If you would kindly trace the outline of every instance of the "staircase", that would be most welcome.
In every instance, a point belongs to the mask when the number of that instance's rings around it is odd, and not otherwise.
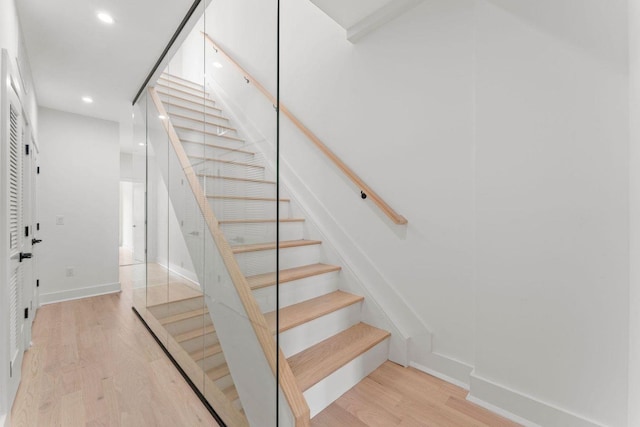
[[[388,357],[389,333],[360,321],[364,298],[339,289],[341,266],[323,263],[322,241],[308,239],[305,218],[298,214],[294,203],[281,186],[280,198],[276,200],[276,183],[260,152],[246,142],[211,94],[205,95],[204,86],[164,72],[155,87],[170,122],[177,134],[184,150],[195,170],[223,233],[273,333],[279,332],[280,347],[308,404],[313,417],[385,361]],[[183,348],[237,409],[242,411],[242,404],[233,383],[213,325],[201,296],[156,306],[149,309],[172,337]],[[276,220],[280,222],[279,262],[280,266],[279,324],[276,331],[275,273],[273,269],[276,258]],[[280,205],[280,218],[276,219],[275,203]]]

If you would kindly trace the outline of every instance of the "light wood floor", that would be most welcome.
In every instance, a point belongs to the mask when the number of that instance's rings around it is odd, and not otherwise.
[[[25,354],[21,385],[12,410],[13,427],[84,426],[91,427],[106,426],[165,427],[218,426],[215,421],[131,309],[134,295],[140,304],[155,304],[194,294],[193,288],[157,265],[139,265],[121,267],[122,293],[48,305],[38,310],[33,329],[33,347]],[[465,400],[467,391],[411,368],[404,368],[391,362],[388,361],[313,419],[311,427],[382,427],[390,426],[413,427],[509,427],[517,425]],[[147,293],[143,291],[145,273],[153,285]]]
[[[503,418],[465,400],[468,391],[412,368],[406,368],[388,361],[319,414],[312,420],[311,427],[335,427],[339,426],[358,427],[383,427],[391,426],[414,427],[422,426],[437,427],[511,427],[520,425]]]
[[[163,352],[132,310],[132,286],[144,265],[121,267],[122,293],[96,297],[44,306],[38,310],[33,329],[33,347],[25,353],[21,385],[12,410],[12,423],[13,427],[34,426],[40,427],[55,426],[69,427],[126,426],[144,427],[149,426],[218,426],[215,421]]]

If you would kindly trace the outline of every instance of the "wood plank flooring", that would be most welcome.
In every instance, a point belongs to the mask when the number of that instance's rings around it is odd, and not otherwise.
[[[361,427],[386,427],[390,426],[413,427],[423,426],[436,427],[513,427],[519,425],[465,400],[468,391],[412,368],[406,368],[388,361],[311,420],[311,427],[334,427],[338,426]]]
[[[144,265],[121,267],[122,293],[102,296],[44,306],[38,310],[33,329],[33,346],[26,352],[22,372],[22,382],[12,410],[12,427],[133,426],[137,427],[154,426],[214,426],[218,425],[158,345],[132,310],[132,287],[141,274],[136,269],[145,269]],[[152,274],[162,275],[161,271],[151,270]],[[181,293],[188,293],[188,287],[183,287]],[[163,299],[160,292],[153,299]]]
[[[155,284],[145,298],[153,304],[194,296],[198,293],[187,283],[176,279],[159,266],[132,265],[121,268],[122,293],[102,296],[44,306],[38,311],[33,330],[33,347],[25,353],[21,385],[12,410],[12,427],[133,426],[137,427],[218,426],[214,420],[131,309],[134,295],[139,297],[146,267],[150,282]],[[404,368],[388,361],[314,418],[311,427],[377,427],[390,426],[413,427],[511,427],[517,425],[465,400],[467,391],[411,368]]]

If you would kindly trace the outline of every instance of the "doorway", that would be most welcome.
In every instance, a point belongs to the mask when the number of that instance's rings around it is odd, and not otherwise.
[[[120,208],[119,265],[124,266],[144,263],[144,213],[145,187],[143,183],[128,181],[120,181]]]

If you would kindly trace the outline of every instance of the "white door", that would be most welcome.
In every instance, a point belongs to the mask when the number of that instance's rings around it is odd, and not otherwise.
[[[30,322],[32,323],[35,316],[35,312],[39,304],[39,286],[38,253],[39,245],[43,241],[39,238],[40,230],[40,226],[38,214],[38,201],[37,194],[39,171],[38,152],[35,144],[32,140],[31,169],[30,175],[31,179],[31,186],[30,184],[31,193],[30,197],[31,201],[30,211],[31,215],[32,235],[31,239],[33,258],[31,259],[32,279],[30,283],[31,293],[31,301],[29,313]]]
[[[132,203],[133,215],[133,225],[134,263],[145,263],[145,250],[146,248],[145,239],[145,184],[144,183],[133,182],[133,199]]]
[[[27,124],[24,128],[22,142],[22,175],[22,222],[24,237],[23,252],[29,254],[32,258],[24,258],[21,267],[23,270],[23,298],[21,308],[23,315],[24,323],[24,349],[28,349],[31,345],[31,328],[34,315],[33,304],[35,290],[34,267],[34,259],[35,229],[33,217],[34,203],[33,199],[35,179],[35,164],[34,166],[35,149],[30,132],[30,128]]]
[[[23,120],[18,98],[13,90],[8,88],[8,101],[7,134],[7,156],[3,156],[7,161],[6,167],[8,171],[7,189],[8,215],[7,215],[9,255],[8,264],[8,281],[9,310],[9,356],[10,366],[9,389],[10,402],[15,394],[19,385],[24,342],[23,289],[24,233],[22,221],[22,194],[23,190],[22,173],[23,146],[22,142]]]

